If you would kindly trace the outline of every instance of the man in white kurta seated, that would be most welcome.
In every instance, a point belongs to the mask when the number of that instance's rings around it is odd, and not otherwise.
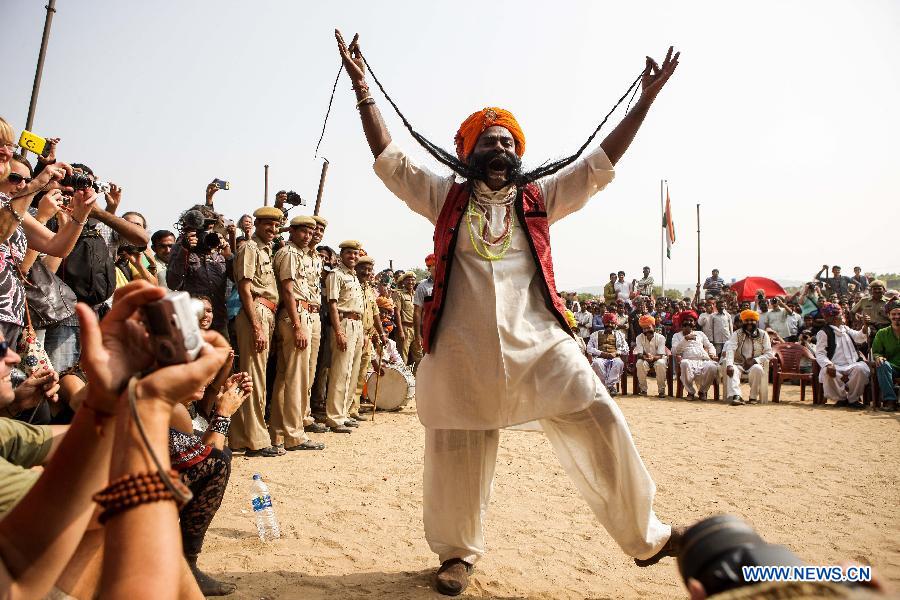
[[[774,356],[770,339],[767,333],[759,328],[759,313],[753,310],[747,309],[740,312],[741,328],[733,332],[724,348],[725,355],[726,397],[733,406],[744,404],[740,383],[742,375],[746,373],[750,387],[749,397],[747,403],[753,404],[760,401],[762,386],[769,385],[766,377],[768,364]]]
[[[681,533],[660,522],[652,508],[655,486],[636,449],[624,417],[586,361],[567,324],[553,273],[548,226],[577,211],[613,179],[613,165],[627,149],[655,97],[678,63],[671,50],[661,68],[648,57],[637,104],[597,147],[582,158],[580,152],[525,173],[521,161],[526,139],[512,113],[493,106],[476,112],[462,123],[455,138],[456,155],[425,139],[405,120],[408,129],[432,156],[457,174],[440,176],[415,163],[392,141],[365,78],[366,67],[356,38],[348,47],[336,31],[342,62],[356,92],[356,104],[379,179],[408,206],[433,224],[436,262],[433,294],[423,304],[422,345],[425,354],[417,372],[417,412],[425,430],[423,519],[426,539],[440,561],[434,584],[439,593],[458,596],[466,587],[474,565],[484,552],[482,520],[488,505],[497,455],[500,429],[538,421],[572,480],[598,519],[624,551],[643,567],[680,552]]]
[[[691,310],[687,310],[676,314],[673,318],[673,323],[681,329],[673,335],[671,343],[673,355],[680,359],[680,377],[686,392],[688,400],[700,399],[706,400],[709,387],[714,383],[718,373],[715,348],[703,332],[696,329],[698,317],[697,313]]]
[[[591,358],[591,365],[593,369],[611,395],[617,395],[619,388],[619,384],[625,365],[622,357],[628,355],[628,345],[624,333],[617,328],[617,319],[615,313],[607,312],[602,317],[604,329],[593,333],[588,339],[587,348],[588,354]]]
[[[819,380],[823,385],[825,398],[837,401],[838,405],[859,408],[863,407],[862,397],[865,387],[870,379],[870,368],[861,359],[855,344],[862,344],[868,341],[868,322],[860,332],[847,327],[843,322],[843,312],[839,304],[826,303],[819,311],[829,325],[816,333],[816,360],[821,368]]]
[[[655,318],[650,315],[642,315],[638,321],[642,334],[638,335],[635,342],[634,352],[637,357],[636,368],[640,395],[647,395],[647,376],[652,366],[657,381],[658,397],[662,398],[666,396],[666,379],[668,364],[668,358],[666,352],[666,341],[664,336],[655,331]]]

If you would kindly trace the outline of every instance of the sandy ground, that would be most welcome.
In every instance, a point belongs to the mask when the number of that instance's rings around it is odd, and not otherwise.
[[[656,512],[664,521],[687,524],[713,513],[731,512],[750,520],[767,540],[783,543],[813,564],[833,564],[845,558],[871,564],[896,589],[900,588],[900,414],[852,411],[800,403],[798,388],[787,385],[782,404],[734,407],[719,403],[628,396],[616,398],[629,423],[641,455],[657,483]],[[325,434],[313,436],[329,445],[324,452],[299,452],[271,459],[235,457],[231,485],[207,537],[200,567],[239,584],[231,598],[303,599],[384,598],[413,599],[441,597],[429,588],[436,561],[423,538],[421,512],[423,430],[411,406],[398,413],[379,413],[374,423],[365,423],[352,435]],[[501,438],[494,492],[486,523],[487,555],[479,564],[465,598],[684,598],[674,559],[639,570],[601,528],[560,467],[548,443],[541,433],[504,431]],[[247,498],[252,473],[259,472],[269,484],[283,531],[282,539],[265,544],[257,538]]]

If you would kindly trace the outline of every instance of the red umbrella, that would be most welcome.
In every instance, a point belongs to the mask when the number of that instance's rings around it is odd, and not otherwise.
[[[778,296],[786,296],[787,294],[780,284],[771,279],[763,277],[747,277],[732,284],[731,286],[738,296],[739,301],[751,301],[755,300],[757,291],[762,290],[767,298]]]

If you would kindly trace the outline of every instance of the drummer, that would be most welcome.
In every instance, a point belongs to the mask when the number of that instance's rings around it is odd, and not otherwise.
[[[364,304],[362,316],[363,335],[364,333],[362,356],[360,360],[355,392],[349,414],[350,418],[359,421],[367,421],[368,418],[360,414],[360,403],[370,404],[369,399],[363,395],[370,364],[374,367],[376,354],[373,348],[373,343],[383,344],[387,337],[382,328],[379,309],[376,303],[377,293],[373,285],[374,259],[367,255],[360,258],[355,268],[358,279],[363,289]]]

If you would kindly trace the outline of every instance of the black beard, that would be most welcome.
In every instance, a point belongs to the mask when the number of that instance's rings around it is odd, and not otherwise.
[[[745,324],[741,327],[748,335],[753,336],[758,332],[758,326],[755,324]]]
[[[492,162],[496,160],[502,161],[503,165],[507,170],[507,182],[512,183],[519,183],[522,179],[522,165],[521,160],[515,153],[501,150],[496,150],[472,155],[467,165],[467,178],[471,180],[479,180],[485,182],[488,180],[488,165]]]

